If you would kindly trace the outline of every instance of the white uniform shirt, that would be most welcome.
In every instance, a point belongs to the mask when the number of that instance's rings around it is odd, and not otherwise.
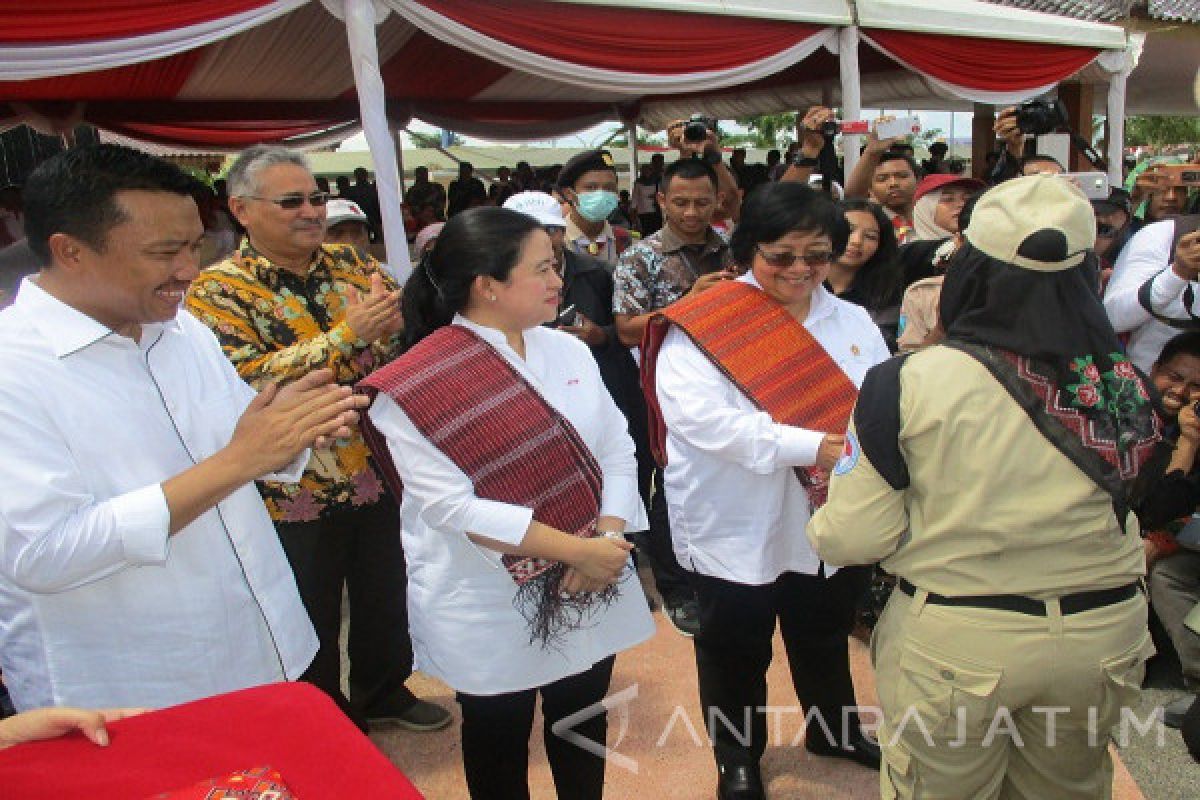
[[[0,314],[0,615],[0,664],[18,710],[50,705],[94,707],[170,705],[254,685],[298,677],[312,660],[318,644],[269,516],[255,487],[248,483],[172,537],[168,536],[169,510],[160,484],[224,447],[253,392],[237,375],[209,330],[185,312],[170,322],[143,326],[140,343],[112,331],[25,280],[14,305]]]
[[[368,414],[385,437],[404,488],[401,509],[403,540],[407,564],[409,620],[417,668],[468,694],[490,695],[538,687],[585,670],[602,659],[647,639],[655,630],[632,562],[621,579],[619,597],[606,608],[597,608],[556,647],[530,643],[527,623],[513,605],[517,585],[502,565],[500,553],[475,545],[466,535],[467,531],[513,545],[520,544],[532,519],[532,509],[477,497],[468,475],[424,437],[392,399],[381,392]],[[602,468],[603,484],[600,513],[625,519],[629,531],[645,530],[647,522],[637,487],[634,448],[625,420],[604,387],[589,348],[571,335],[541,327],[525,331],[526,358],[523,362],[498,331],[456,316],[454,322],[476,333],[494,347],[555,409],[571,422]]]
[[[664,340],[656,366],[657,394],[667,429],[667,462],[664,479],[674,550],[681,565],[698,573],[748,585],[773,583],[784,571],[817,574],[820,563],[803,533],[811,512],[807,495],[792,467],[814,465],[824,433],[776,423],[748,399],[676,326],[671,329]],[[880,333],[865,309],[835,298],[822,287],[815,288],[805,326],[855,385],[860,386],[867,370],[891,355]],[[758,288],[751,272],[738,279]]]
[[[1138,292],[1146,282],[1152,279],[1151,304],[1156,313],[1174,319],[1185,320],[1190,318],[1183,305],[1182,294],[1188,283],[1168,268],[1173,259],[1171,247],[1175,231],[1174,220],[1166,220],[1148,225],[1134,235],[1120,253],[1104,295],[1104,306],[1114,329],[1119,333],[1131,333],[1127,353],[1134,365],[1147,372],[1156,360],[1166,342],[1182,331],[1155,320],[1138,301]],[[1193,290],[1200,300],[1200,286],[1193,284]],[[1199,307],[1191,310],[1200,315]]]

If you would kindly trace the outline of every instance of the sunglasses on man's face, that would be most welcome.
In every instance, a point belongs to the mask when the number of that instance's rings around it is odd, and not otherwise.
[[[254,199],[274,203],[284,210],[296,210],[300,208],[307,202],[314,207],[324,207],[330,199],[330,193],[318,191],[307,195],[297,193],[285,195],[277,198],[270,198],[258,196],[245,196],[250,199]]]
[[[769,252],[756,245],[756,250],[767,265],[777,268],[786,268],[792,266],[798,260],[802,260],[807,267],[815,268],[827,265],[834,260],[834,254],[830,251],[816,251],[798,254],[789,251],[776,253]]]

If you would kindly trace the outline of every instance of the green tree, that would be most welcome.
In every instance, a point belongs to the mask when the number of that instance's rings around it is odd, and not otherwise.
[[[441,135],[438,133],[426,133],[410,131],[406,129],[406,132],[410,138],[414,147],[419,148],[437,148],[441,147]],[[463,144],[461,137],[453,133],[451,135],[450,146],[455,146]]]
[[[917,143],[922,144],[927,147],[936,142],[936,140],[944,135],[943,129],[939,128],[930,128],[921,131],[916,138]]]
[[[794,134],[797,116],[795,112],[784,112],[786,113],[767,114],[738,118],[735,122],[751,131],[753,135],[753,146],[761,148],[777,148],[781,146],[781,140]],[[733,137],[722,137],[726,141]]]
[[[1125,144],[1130,145],[1138,145],[1159,146],[1200,142],[1200,118],[1189,116],[1132,116],[1127,118],[1125,129]]]

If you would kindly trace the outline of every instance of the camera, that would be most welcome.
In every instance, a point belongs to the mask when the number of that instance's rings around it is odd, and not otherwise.
[[[697,113],[691,115],[686,122],[684,126],[683,135],[684,140],[690,142],[703,142],[707,139],[709,131],[716,132],[717,128],[717,120],[713,118]]]
[[[1018,106],[1015,117],[1016,124],[1021,132],[1028,135],[1042,135],[1051,133],[1068,124],[1068,118],[1066,109],[1061,100],[1040,100],[1028,101]]]

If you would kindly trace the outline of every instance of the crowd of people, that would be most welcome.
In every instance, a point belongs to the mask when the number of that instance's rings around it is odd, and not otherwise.
[[[1188,690],[1200,688],[1200,465],[1200,306],[1200,199],[1153,165],[1091,202],[1050,157],[1029,155],[1010,108],[995,123],[1003,154],[989,182],[963,175],[941,147],[921,166],[903,140],[870,135],[854,169],[840,174],[826,107],[802,115],[795,145],[758,166],[724,154],[715,128],[699,141],[667,128],[675,158],[646,164],[623,199],[611,154],[593,148],[540,175],[523,162],[486,187],[467,162],[446,189],[419,168],[403,199],[415,224],[412,275],[402,288],[372,251],[380,204],[365,170],[329,191],[299,152],[264,144],[244,150],[212,192],[163,160],[111,143],[70,149],[39,166],[25,184],[12,251],[35,266],[8,289],[0,329],[0,668],[17,716],[0,725],[0,745],[77,729],[103,745],[106,708],[112,718],[278,680],[317,685],[363,732],[388,724],[423,733],[452,725],[453,713],[405,686],[415,667],[455,690],[464,774],[471,798],[528,798],[528,743],[540,701],[546,754],[559,798],[602,797],[607,717],[602,710],[617,657],[654,634],[655,597],[675,632],[691,639],[721,800],[766,798],[760,764],[768,739],[767,674],[778,624],[810,752],[880,770],[884,797],[1104,798],[1112,787],[1106,734],[1132,702],[1153,649],[1150,607],[1179,655]],[[847,640],[876,596],[889,594],[871,644],[884,720],[874,738],[857,716]],[[1190,693],[1167,710],[1168,722],[1200,738],[1200,705]],[[341,675],[343,596],[348,599],[347,676]],[[1024,744],[992,734],[1001,711]],[[646,566],[656,591],[643,590],[636,565]],[[571,721],[587,748],[557,732]]]

